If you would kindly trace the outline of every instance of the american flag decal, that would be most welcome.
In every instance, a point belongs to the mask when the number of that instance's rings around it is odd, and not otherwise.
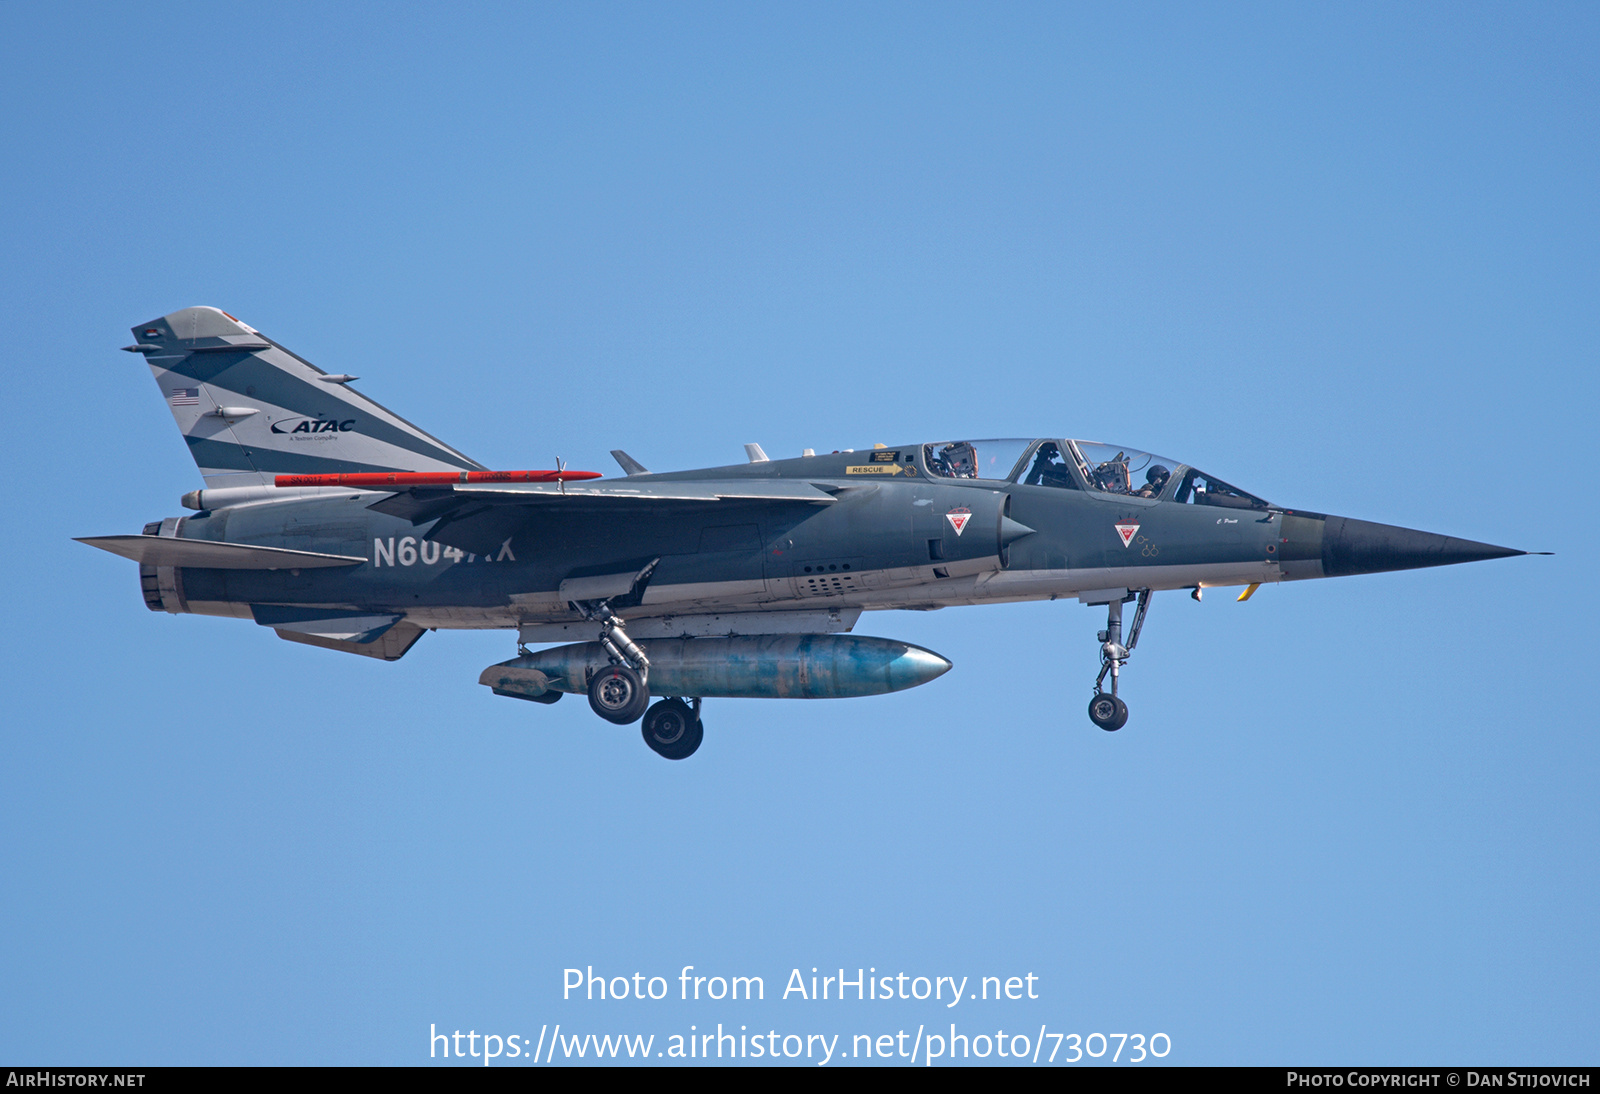
[[[199,388],[180,388],[168,391],[168,401],[171,406],[182,406],[199,405]]]

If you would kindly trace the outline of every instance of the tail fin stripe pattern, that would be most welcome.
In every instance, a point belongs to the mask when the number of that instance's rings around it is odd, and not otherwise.
[[[269,481],[277,475],[332,474],[349,474],[370,471],[370,465],[326,457],[245,448],[231,440],[221,441],[190,436],[187,440],[190,452],[198,466],[209,469],[208,479],[218,472],[234,474],[261,474]]]
[[[437,443],[427,444],[415,434],[420,431],[402,429],[364,411],[359,403],[368,402],[344,385],[333,385],[301,380],[284,372],[271,359],[274,355],[268,352],[253,353],[243,360],[216,362],[195,354],[169,368],[169,375],[179,375],[230,395],[226,402],[237,403],[243,400],[261,408],[270,421],[279,422],[286,418],[342,422],[358,417],[366,419],[351,427],[368,437],[420,455],[444,456]],[[462,470],[478,469],[478,464],[452,451],[445,457],[452,466]],[[204,367],[219,363],[220,368]],[[340,397],[355,394],[355,399]]]
[[[133,328],[155,377],[209,487],[268,483],[275,474],[482,470],[482,466],[342,383],[328,384],[316,378],[327,374],[218,309],[197,306]],[[198,385],[198,398],[170,399],[172,390],[191,391]]]

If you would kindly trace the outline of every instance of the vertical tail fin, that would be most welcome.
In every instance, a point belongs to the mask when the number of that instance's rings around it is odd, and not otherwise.
[[[209,307],[190,307],[133,328],[136,344],[126,348],[143,354],[209,488],[267,484],[278,474],[340,473],[370,471],[441,471],[480,470],[482,466],[347,386],[355,377],[327,374],[222,311]]]

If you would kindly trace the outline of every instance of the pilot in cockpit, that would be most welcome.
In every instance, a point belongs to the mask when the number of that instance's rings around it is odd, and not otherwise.
[[[1161,493],[1170,477],[1171,471],[1163,465],[1155,464],[1146,473],[1146,484],[1138,491],[1136,496],[1143,498],[1155,498]]]

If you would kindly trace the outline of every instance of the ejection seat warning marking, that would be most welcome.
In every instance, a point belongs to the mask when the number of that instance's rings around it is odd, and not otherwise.
[[[1129,547],[1140,527],[1138,523],[1125,521],[1116,523],[1114,526],[1125,548]]]
[[[962,535],[964,528],[971,518],[971,510],[966,507],[958,507],[947,512],[946,518],[954,529],[958,537]]]

